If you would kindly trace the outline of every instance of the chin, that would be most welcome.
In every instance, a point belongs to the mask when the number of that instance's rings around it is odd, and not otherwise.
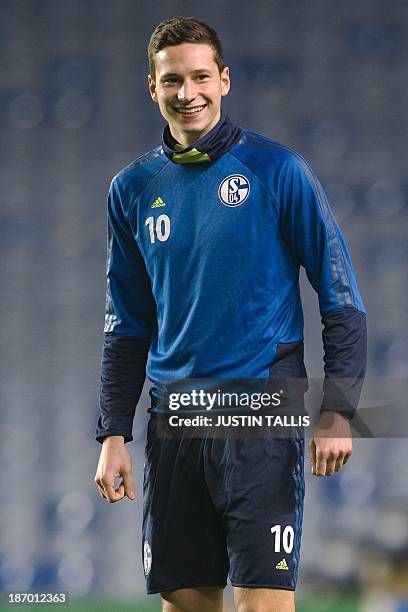
[[[205,117],[201,118],[201,117],[196,120],[190,123],[186,123],[180,122],[179,125],[181,129],[185,132],[205,132],[210,130],[210,127],[214,121],[214,117],[209,120]]]
[[[188,125],[184,125],[186,124],[179,126],[186,132],[200,132],[206,130],[208,124],[204,122],[199,122],[197,121],[196,123],[192,123]]]

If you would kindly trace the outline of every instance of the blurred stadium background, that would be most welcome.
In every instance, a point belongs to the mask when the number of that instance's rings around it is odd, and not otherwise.
[[[0,320],[1,496],[0,590],[67,590],[90,611],[95,600],[99,610],[160,610],[157,599],[146,599],[140,554],[141,484],[147,401],[143,396],[136,419],[132,449],[139,500],[110,506],[101,500],[92,481],[100,449],[94,438],[104,302],[105,204],[110,178],[128,162],[160,142],[162,119],[148,97],[146,47],[151,30],[163,18],[177,14],[194,15],[211,23],[223,38],[227,63],[232,66],[232,91],[224,106],[234,121],[294,147],[310,161],[324,186],[347,239],[369,317],[369,376],[408,377],[408,330],[407,162],[408,92],[406,79],[408,4],[399,0],[317,1],[210,2],[117,0],[2,0],[0,23],[1,204],[0,209],[2,315]],[[299,596],[300,612],[402,612],[408,610],[408,480],[406,440],[356,440],[353,459],[340,475],[329,481],[308,477]],[[308,374],[321,376],[320,322],[312,289],[304,287]]]

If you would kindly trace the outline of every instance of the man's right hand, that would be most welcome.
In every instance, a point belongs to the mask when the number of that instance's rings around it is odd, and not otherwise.
[[[108,436],[103,442],[95,478],[95,482],[99,490],[101,496],[111,503],[118,501],[126,496],[131,500],[135,500],[135,494],[132,473],[132,461],[131,456],[125,444],[123,436]],[[115,490],[115,478],[121,477],[122,481]]]

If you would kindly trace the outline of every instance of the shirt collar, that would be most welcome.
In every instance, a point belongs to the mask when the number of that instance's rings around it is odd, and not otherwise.
[[[213,161],[228,151],[239,139],[242,133],[242,129],[234,125],[226,115],[222,114],[218,123],[206,134],[200,139],[188,147],[184,148],[173,138],[168,125],[164,128],[162,142],[163,151],[169,159],[175,163],[192,163],[209,162]]]

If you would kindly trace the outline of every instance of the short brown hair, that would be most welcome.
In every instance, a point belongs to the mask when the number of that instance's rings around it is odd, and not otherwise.
[[[221,74],[225,66],[224,62],[222,46],[221,42],[216,31],[203,22],[191,17],[172,17],[161,22],[155,29],[150,39],[148,47],[148,55],[150,75],[155,78],[155,56],[159,51],[168,46],[175,46],[184,43],[196,43],[207,44],[212,47],[214,54],[214,59]]]

